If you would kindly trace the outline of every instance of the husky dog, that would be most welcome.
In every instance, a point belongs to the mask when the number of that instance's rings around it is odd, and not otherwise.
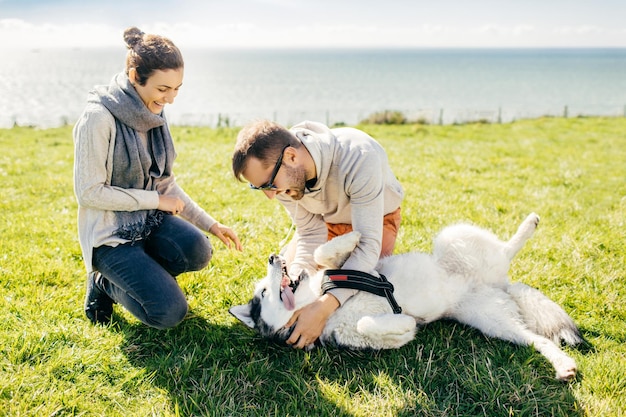
[[[487,336],[501,339],[520,345],[531,345],[551,362],[556,370],[556,379],[569,380],[575,377],[577,369],[575,361],[559,348],[560,344],[576,345],[584,341],[577,327],[564,310],[539,291],[521,283],[510,283],[507,275],[511,261],[535,230],[539,221],[539,216],[532,212],[522,223],[513,237],[507,242],[503,242],[490,232],[468,224],[457,224],[443,229],[435,239],[433,254],[415,252],[385,257],[379,261],[376,270],[393,284],[395,299],[402,309],[402,314],[393,314],[388,299],[361,290],[341,306],[329,319],[319,339],[322,345],[334,345],[351,349],[384,349],[397,348],[411,341],[415,337],[416,327],[440,319],[452,319],[477,329]],[[253,298],[245,305],[234,306],[228,311],[251,328],[258,330],[262,336],[285,342],[292,330],[284,327],[294,312],[317,299],[321,294],[323,269],[310,276],[305,271],[295,280],[288,276],[284,260],[278,254],[269,257],[267,276],[257,283]],[[358,244],[360,235],[357,231],[335,238],[318,248],[314,254],[316,262],[324,268],[339,268]]]

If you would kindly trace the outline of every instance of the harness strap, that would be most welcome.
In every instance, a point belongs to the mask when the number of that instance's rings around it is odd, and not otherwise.
[[[321,287],[323,294],[329,290],[335,288],[343,288],[354,289],[368,292],[386,298],[391,306],[394,314],[399,314],[402,310],[396,301],[393,295],[394,287],[382,274],[378,277],[372,275],[364,272],[355,270],[333,269],[325,270]]]

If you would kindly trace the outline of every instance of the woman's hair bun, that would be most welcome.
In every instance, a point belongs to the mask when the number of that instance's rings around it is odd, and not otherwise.
[[[124,40],[128,48],[132,49],[143,40],[144,32],[136,27],[129,27],[124,32]]]
[[[151,34],[146,34],[136,27],[129,27],[124,32],[124,39],[127,45],[126,64],[126,74],[129,74],[131,69],[136,70],[136,80],[138,84],[143,86],[155,70],[179,69],[184,67],[184,63],[181,52],[169,39],[159,35]]]

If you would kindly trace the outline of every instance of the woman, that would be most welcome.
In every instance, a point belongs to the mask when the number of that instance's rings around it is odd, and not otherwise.
[[[165,105],[173,102],[182,84],[184,63],[180,51],[168,38],[145,34],[133,26],[123,33],[128,48],[125,71],[116,75],[108,86],[99,86],[90,92],[87,106],[73,130],[75,147],[74,185],[79,207],[78,220],[79,238],[88,275],[85,314],[94,323],[110,322],[114,303],[119,303],[146,325],[161,329],[173,327],[182,321],[188,310],[187,302],[174,277],[184,272],[200,270],[208,265],[212,255],[212,246],[202,230],[212,233],[229,246],[241,251],[241,244],[234,231],[216,221],[194,202],[176,183],[172,169],[176,154],[163,109]]]

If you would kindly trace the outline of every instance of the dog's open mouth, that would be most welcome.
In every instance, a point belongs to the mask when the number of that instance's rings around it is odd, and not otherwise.
[[[299,284],[300,279],[292,280],[289,276],[287,269],[286,262],[281,258],[281,267],[282,273],[280,298],[284,305],[286,309],[291,311],[295,309],[295,298],[294,294]]]

